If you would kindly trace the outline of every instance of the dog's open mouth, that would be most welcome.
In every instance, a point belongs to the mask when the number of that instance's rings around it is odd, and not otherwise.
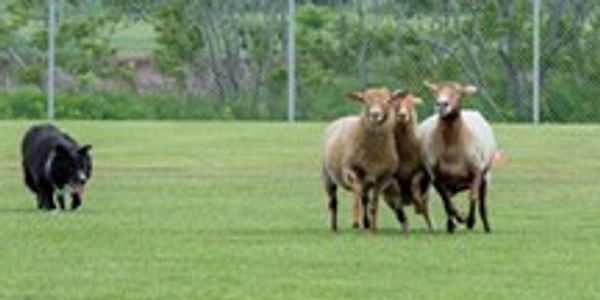
[[[84,185],[80,184],[72,184],[70,185],[71,193],[79,196],[83,196],[84,190]]]

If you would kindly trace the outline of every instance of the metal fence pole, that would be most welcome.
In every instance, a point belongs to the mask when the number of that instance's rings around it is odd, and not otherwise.
[[[533,82],[533,88],[532,111],[532,120],[534,124],[540,123],[540,0],[533,0],[533,31],[534,29],[533,38]]]
[[[47,87],[47,117],[49,121],[53,121],[55,112],[54,108],[55,96],[55,80],[54,76],[55,70],[55,41],[56,19],[55,11],[56,9],[55,4],[55,0],[48,0],[48,54]]]
[[[287,59],[288,85],[287,89],[288,121],[293,123],[295,120],[295,98],[296,94],[295,61],[295,0],[288,0],[288,22],[287,45]]]

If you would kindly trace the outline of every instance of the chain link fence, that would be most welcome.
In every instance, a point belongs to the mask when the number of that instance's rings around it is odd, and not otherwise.
[[[534,83],[540,79],[539,116],[542,122],[595,122],[600,120],[595,98],[600,92],[600,52],[596,51],[599,41],[600,3],[592,0],[539,0],[539,28],[534,25],[536,0],[315,0],[311,1],[225,0],[141,0],[127,1],[107,0],[1,0],[0,8],[0,117],[45,117],[47,83],[48,3],[56,1],[56,118],[211,118],[327,120],[357,111],[354,104],[344,100],[344,93],[371,85],[385,85],[391,88],[406,88],[425,99],[431,99],[421,81],[455,80],[479,85],[481,94],[464,105],[481,109],[491,120],[509,122],[530,122],[536,119]],[[288,43],[289,4],[294,2],[294,43]],[[539,68],[534,72],[534,34],[539,31]],[[421,108],[423,115],[432,112],[429,100]],[[291,74],[295,89],[288,88]],[[288,61],[295,62],[292,75]],[[290,89],[296,97],[288,98]],[[287,109],[292,102],[295,110]]]

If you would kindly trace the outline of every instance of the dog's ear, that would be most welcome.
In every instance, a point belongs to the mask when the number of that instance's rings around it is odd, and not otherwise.
[[[88,144],[87,144],[82,147],[78,149],[78,153],[82,155],[88,155],[90,150],[92,149],[92,145]]]

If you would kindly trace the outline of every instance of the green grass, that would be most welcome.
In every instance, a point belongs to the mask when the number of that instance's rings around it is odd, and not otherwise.
[[[409,236],[401,236],[390,210],[381,205],[381,231],[375,235],[350,229],[349,194],[342,194],[341,232],[335,235],[328,230],[324,196],[318,180],[319,142],[323,124],[236,123],[202,122],[59,122],[80,141],[92,143],[96,169],[81,210],[74,213],[45,213],[34,210],[34,200],[21,181],[18,151],[21,136],[31,121],[1,121],[0,128],[0,299],[596,299],[600,293],[600,198],[600,126],[495,126],[508,160],[495,168],[489,196],[493,234],[483,234],[479,222],[474,233],[461,228],[455,235],[444,234],[442,209],[438,198],[431,199],[437,230],[434,234],[423,233],[423,222],[410,211],[413,230]],[[459,204],[467,204],[463,196]]]
[[[131,24],[125,24],[121,25],[112,38],[111,42],[112,46],[119,50],[134,51],[139,52],[148,53],[157,48],[157,44],[155,40],[155,33],[152,26],[143,22],[139,22]]]

